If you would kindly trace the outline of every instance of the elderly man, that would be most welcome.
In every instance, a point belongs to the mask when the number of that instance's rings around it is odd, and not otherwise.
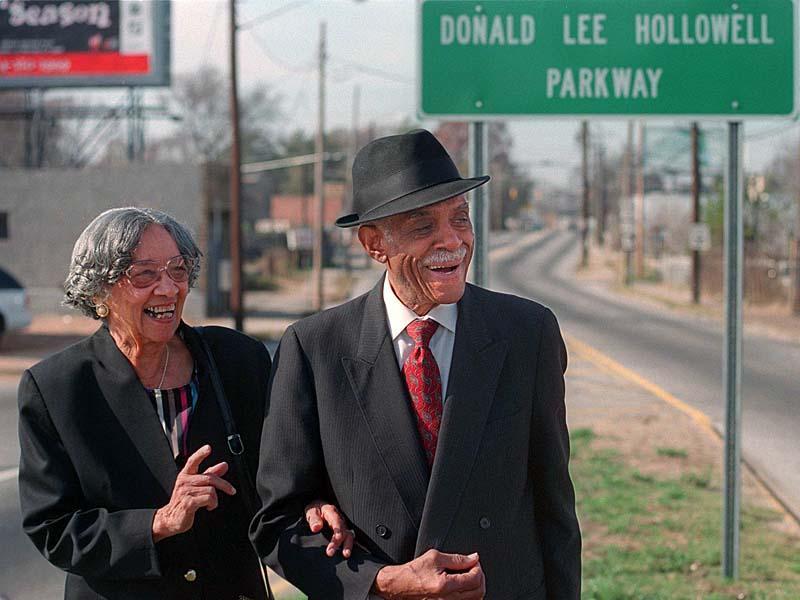
[[[569,449],[564,406],[565,349],[554,314],[540,304],[465,284],[474,238],[464,193],[488,181],[488,176],[463,180],[448,154],[431,133],[421,130],[375,140],[360,150],[353,163],[354,213],[337,219],[339,227],[358,227],[358,238],[369,256],[386,266],[386,275],[368,294],[292,325],[284,335],[272,371],[270,410],[265,422],[257,485],[264,504],[251,526],[251,538],[262,558],[313,599],[348,598],[541,599],[578,598],[580,589],[580,538],[568,468]],[[328,558],[325,532],[312,533],[303,515],[304,506],[319,496],[334,499],[354,528],[358,544],[349,558]]]

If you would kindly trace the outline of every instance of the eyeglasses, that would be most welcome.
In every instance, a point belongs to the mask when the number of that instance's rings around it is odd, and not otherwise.
[[[144,288],[149,286],[156,282],[160,277],[162,271],[166,271],[167,275],[176,283],[182,283],[188,281],[192,268],[192,264],[187,262],[183,256],[176,256],[171,258],[161,267],[157,261],[144,260],[132,263],[124,273],[132,285],[137,288]]]

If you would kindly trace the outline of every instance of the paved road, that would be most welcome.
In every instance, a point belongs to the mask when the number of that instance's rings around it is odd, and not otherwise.
[[[44,560],[21,531],[16,470],[19,456],[17,431],[16,382],[12,377],[0,376],[0,598],[4,595],[10,600],[49,600],[63,597],[63,585],[64,575]]]
[[[554,310],[566,332],[592,345],[708,415],[721,431],[724,420],[724,398],[722,384],[722,325],[705,320],[668,315],[600,292],[591,293],[568,278],[578,259],[578,246],[576,236],[568,232],[554,232],[538,238],[524,238],[498,252],[492,266],[493,286],[539,300]],[[756,336],[745,336],[743,354],[743,449],[746,458],[768,482],[796,515],[800,515],[800,395],[800,380],[796,369],[800,362],[800,344],[783,343]]]

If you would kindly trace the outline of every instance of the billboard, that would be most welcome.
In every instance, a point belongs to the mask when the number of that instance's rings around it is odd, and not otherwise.
[[[67,86],[170,86],[170,48],[169,41],[170,2],[161,0],[0,0],[0,88],[62,87]]]

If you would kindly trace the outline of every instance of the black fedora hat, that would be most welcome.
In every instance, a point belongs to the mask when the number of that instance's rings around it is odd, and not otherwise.
[[[490,176],[462,178],[456,166],[439,141],[427,130],[419,129],[403,134],[379,138],[362,147],[355,157],[352,170],[353,190],[353,213],[337,218],[336,225],[340,227],[352,227],[433,204],[464,193],[487,182]]]

